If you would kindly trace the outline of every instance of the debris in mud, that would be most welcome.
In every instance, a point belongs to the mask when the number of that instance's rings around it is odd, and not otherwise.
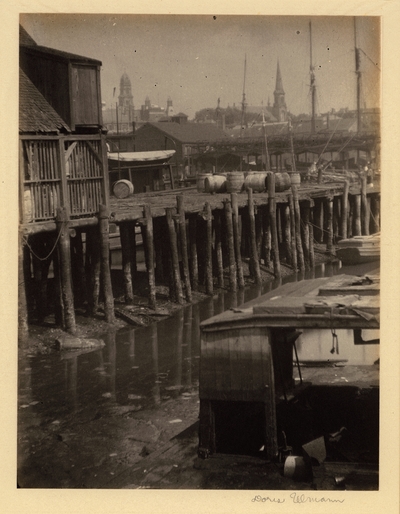
[[[56,338],[55,343],[55,348],[59,350],[68,350],[96,348],[100,348],[106,345],[102,339],[86,338],[78,337],[67,334],[62,334]]]

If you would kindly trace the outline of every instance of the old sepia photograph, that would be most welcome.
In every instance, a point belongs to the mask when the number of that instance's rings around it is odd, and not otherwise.
[[[246,510],[320,501],[341,506],[351,492],[380,492],[382,485],[380,338],[382,185],[386,171],[382,163],[382,19],[375,15],[104,14],[20,12],[18,22],[18,211],[18,352],[16,488],[20,489],[247,490]]]

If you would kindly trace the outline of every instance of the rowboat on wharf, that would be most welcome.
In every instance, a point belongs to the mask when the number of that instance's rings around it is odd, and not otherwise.
[[[294,444],[284,436],[291,432],[277,415],[281,402],[288,403],[303,394],[312,384],[302,379],[302,365],[310,365],[309,361],[301,362],[298,356],[298,346],[305,347],[322,334],[327,336],[328,343],[324,349],[328,353],[326,373],[334,372],[333,367],[344,365],[342,359],[329,359],[339,352],[339,342],[344,354],[345,346],[379,344],[379,298],[380,284],[379,273],[366,276],[352,276],[343,274],[332,277],[307,280],[287,284],[241,306],[211,318],[201,323],[201,345],[199,386],[200,410],[198,455],[203,459],[220,452],[224,454],[227,440],[240,441],[251,455],[261,450],[264,459],[277,460],[282,449]],[[300,448],[309,441],[310,432],[302,434],[302,420],[295,419],[293,433]],[[380,373],[372,366],[364,366],[372,368],[376,379]],[[325,401],[328,412],[335,408]],[[226,453],[235,453],[235,446],[231,447]],[[321,365],[321,360],[315,362],[316,366]]]
[[[357,236],[339,241],[337,250],[336,251],[336,255],[344,264],[348,265],[361,264],[361,263],[377,261],[380,259],[380,233],[369,235]]]

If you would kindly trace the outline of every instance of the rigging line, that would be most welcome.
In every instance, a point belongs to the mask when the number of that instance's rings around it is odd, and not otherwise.
[[[381,71],[381,70],[377,63],[373,61],[373,59],[368,56],[364,50],[360,48],[359,50],[365,55],[378,70]]]
[[[334,134],[335,133],[338,126],[341,118],[338,118],[336,126],[330,137],[327,142],[323,150],[319,156],[317,162],[318,165],[318,161],[319,162],[329,143]]]

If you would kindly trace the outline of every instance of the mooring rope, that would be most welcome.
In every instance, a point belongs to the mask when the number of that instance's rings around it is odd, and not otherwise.
[[[31,254],[39,260],[42,261],[46,261],[51,256],[55,249],[60,238],[61,234],[61,230],[60,230],[57,237],[53,247],[49,253],[46,257],[39,257],[34,251],[30,245],[27,238],[24,236],[22,240],[23,244],[26,244]]]

